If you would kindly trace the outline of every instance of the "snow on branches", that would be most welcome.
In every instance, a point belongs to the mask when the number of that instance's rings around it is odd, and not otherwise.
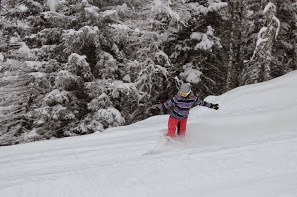
[[[48,94],[47,95],[44,99],[45,103],[49,106],[53,106],[59,104],[69,105],[69,104],[77,102],[77,98],[71,93],[67,91],[58,89],[56,89],[54,90]]]
[[[154,0],[152,6],[151,10],[152,12],[157,14],[158,13],[164,13],[177,21],[181,20],[180,19],[180,15],[177,12],[173,11],[171,7],[169,6],[173,4],[172,3],[170,0],[166,2],[164,2],[161,0]]]
[[[47,5],[49,6],[50,10],[50,11],[55,12],[61,7],[61,3],[60,0],[47,0]]]
[[[226,2],[221,2],[221,0],[214,1],[210,0],[208,2],[208,6],[205,6],[198,2],[194,2],[188,3],[188,7],[196,14],[194,15],[206,14],[210,12],[218,11],[219,10],[227,6],[229,4]]]
[[[89,103],[88,104],[88,109],[95,112],[103,108],[106,108],[112,106],[112,103],[109,96],[104,93],[102,93],[99,97],[95,98]]]
[[[186,81],[187,82],[197,84],[201,81],[200,75],[201,77],[202,73],[201,71],[194,68],[193,69],[193,64],[191,63],[189,63],[183,66],[184,72],[180,73],[180,77]]]
[[[122,116],[120,112],[116,109],[112,107],[110,107],[106,109],[100,109],[93,115],[94,119],[100,121],[102,125],[106,128],[118,126],[123,125],[123,124],[125,121],[125,120]]]
[[[74,74],[81,77],[84,81],[90,81],[95,78],[94,77],[91,71],[91,69],[88,62],[86,60],[86,56],[82,56],[75,53],[73,53],[68,57],[68,61],[66,65],[66,69],[73,74]]]
[[[245,80],[245,84],[253,83],[257,83],[263,81],[268,81],[271,77],[271,68],[272,54],[272,50],[273,44],[277,38],[280,26],[280,20],[275,16],[277,11],[276,5],[271,2],[268,2],[263,11],[263,14],[265,18],[264,25],[260,30],[258,34],[258,39],[256,45],[256,47],[250,60],[248,63],[249,64],[248,69],[247,79]]]
[[[261,29],[258,34],[258,39],[256,44],[256,48],[252,57],[250,61],[252,61],[255,57],[260,51],[265,51],[267,52],[268,51],[264,49],[269,43],[269,41],[272,42],[274,38],[276,41],[276,37],[277,38],[280,26],[280,22],[278,18],[275,16],[276,12],[276,7],[273,3],[269,2],[266,6],[263,12],[263,13],[265,17],[265,26],[261,28]]]
[[[203,50],[210,50],[211,52],[211,48],[215,45],[217,45],[220,49],[222,46],[220,43],[220,39],[214,36],[214,29],[210,26],[207,27],[207,31],[206,33],[194,32],[190,35],[190,38],[193,40],[197,40],[201,42],[197,43],[195,47],[193,48],[196,50],[200,49]]]
[[[100,32],[98,27],[96,26],[85,26],[77,30],[72,29],[66,30],[63,31],[62,38],[63,44],[65,47],[64,52],[70,55],[70,54],[75,53],[88,55],[86,54],[88,53],[82,50],[91,46],[95,46],[96,48],[100,46],[100,41],[99,36]]]
[[[55,79],[55,83],[57,87],[60,87],[64,89],[69,91],[70,90],[74,90],[78,88],[79,87],[83,87],[83,80],[78,76],[66,70],[60,70]]]

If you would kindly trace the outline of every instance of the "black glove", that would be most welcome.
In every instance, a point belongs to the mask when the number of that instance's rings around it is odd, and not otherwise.
[[[219,105],[217,104],[213,104],[211,103],[209,108],[211,108],[217,110],[219,109]]]

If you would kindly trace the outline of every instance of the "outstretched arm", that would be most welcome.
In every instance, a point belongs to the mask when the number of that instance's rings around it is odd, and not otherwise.
[[[217,110],[219,109],[219,105],[217,104],[210,103],[203,100],[198,97],[197,97],[194,103],[194,106],[201,105],[199,106],[203,106]]]

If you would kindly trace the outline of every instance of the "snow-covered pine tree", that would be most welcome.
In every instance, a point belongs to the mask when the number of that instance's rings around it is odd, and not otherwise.
[[[41,91],[35,95],[39,95],[37,100],[33,95],[30,100],[33,104],[26,112],[25,117],[29,119],[31,123],[28,131],[34,136],[33,140],[47,139],[53,137],[60,137],[86,133],[84,130],[69,129],[76,128],[85,117],[85,115],[91,111],[87,109],[87,103],[91,101],[84,89],[86,82],[94,80],[93,72],[96,68],[96,64],[101,58],[102,49],[100,45],[100,41],[105,39],[97,29],[108,25],[102,23],[111,22],[104,19],[104,12],[99,12],[99,8],[86,1],[65,1],[58,10],[47,11],[50,9],[46,4],[36,3],[34,0],[29,3],[37,6],[40,12],[32,11],[36,7],[32,6],[23,6],[22,2],[18,3],[12,1],[11,6],[23,8],[25,13],[29,12],[36,13],[28,18],[29,23],[26,34],[22,33],[21,38],[26,41],[36,56],[30,57],[33,59],[43,61],[41,68],[36,66],[36,71],[45,76],[43,82],[38,74],[30,75],[34,80],[34,87]],[[119,111],[117,113],[115,109],[111,109],[112,103],[107,110],[109,117],[115,117],[109,120],[105,128],[112,126],[123,124],[124,122]],[[7,19],[15,17],[19,22],[23,15],[18,14],[12,15],[14,11],[11,7],[11,13],[7,14]],[[24,129],[20,127],[21,133],[26,133]],[[102,117],[106,117],[106,113],[101,112]],[[18,141],[31,141],[24,138]],[[47,87],[39,87],[37,86],[47,84]],[[95,131],[92,127],[87,133]],[[104,45],[105,49],[109,50],[108,46]],[[121,99],[117,97],[114,102]],[[97,68],[96,72],[101,72]],[[11,138],[7,134],[6,138]]]
[[[17,20],[22,20],[28,18],[26,17],[31,17],[40,14],[43,10],[43,0],[17,0],[19,1],[11,0],[7,0],[6,3],[8,11],[5,13],[5,17],[6,17]]]
[[[263,14],[265,18],[264,25],[258,34],[258,38],[255,49],[253,55],[247,65],[245,73],[245,77],[244,84],[256,83],[264,81],[271,79],[271,66],[272,54],[273,44],[276,39],[277,38],[280,26],[280,20],[276,17],[276,13],[277,9],[275,4],[271,2],[266,3],[264,0],[263,3],[264,7]]]
[[[178,1],[179,4],[175,3],[171,5],[172,9],[178,14],[180,20],[175,23],[169,24],[167,28],[168,39],[166,40],[165,51],[169,56],[174,66],[172,73],[176,73],[178,77],[185,81],[195,84],[199,83],[199,87],[194,85],[193,87],[196,93],[200,93],[203,97],[206,94],[214,94],[214,92],[220,92],[223,88],[223,84],[225,76],[223,73],[224,67],[223,59],[220,53],[222,46],[221,40],[217,36],[224,34],[224,29],[219,26],[224,26],[223,11],[227,4],[226,2],[216,1],[207,1],[191,2]]]
[[[296,23],[297,5],[296,1],[289,0],[277,1],[277,17],[280,21],[280,28],[277,41],[275,42],[273,50],[273,60],[271,63],[271,74],[273,78],[280,76],[289,72],[297,69],[296,65],[297,65],[296,37],[297,33]]]
[[[8,145],[20,143],[27,141],[39,140],[41,138],[35,138],[36,135],[31,135],[30,138],[26,135],[32,131],[32,124],[34,120],[29,117],[28,114],[31,110],[36,108],[42,100],[42,96],[51,86],[48,74],[41,72],[36,72],[35,66],[42,65],[38,63],[29,61],[25,62],[17,61],[10,59],[1,64],[0,86],[2,90],[0,96],[0,104],[1,108],[0,115],[0,145]]]
[[[108,127],[131,123],[145,118],[144,109],[152,104],[159,103],[176,94],[176,88],[182,80],[194,84],[194,91],[202,96],[222,93],[227,89],[237,86],[235,73],[244,66],[241,62],[250,58],[253,54],[258,33],[264,22],[260,0],[227,1],[213,0],[194,1],[140,0],[112,0],[108,1],[78,0],[60,1],[60,5],[54,6],[56,0],[22,0],[16,1],[8,0],[2,3],[7,10],[1,10],[1,42],[27,42],[22,46],[34,54],[29,56],[21,56],[19,51],[8,49],[0,55],[0,60],[11,62],[11,58],[22,60],[35,60],[37,67],[20,77],[30,84],[31,92],[27,90],[25,84],[23,89],[26,94],[19,94],[20,89],[13,89],[23,103],[29,103],[22,112],[26,124],[18,124],[18,132],[12,126],[5,138],[9,138],[16,142],[45,139],[102,131]],[[296,24],[296,20],[293,1],[285,0],[277,3],[278,17],[282,23],[278,39],[272,52],[274,60],[271,65],[271,77],[277,76],[296,68]],[[5,114],[12,114],[18,111],[15,99],[9,106],[2,102],[6,109],[16,109]],[[248,71],[243,69],[242,75],[238,76],[242,85]],[[232,74],[227,77],[231,83],[225,81],[228,64]],[[242,4],[227,7],[227,2]],[[26,138],[28,132],[32,138]],[[231,37],[230,29],[234,29]],[[237,8],[233,11],[228,8]]]
[[[241,33],[241,43],[240,41],[241,49],[241,65],[239,69],[238,81],[238,85],[240,85],[244,84],[244,81],[246,77],[246,68],[247,64],[246,64],[253,54],[255,47],[257,39],[257,36],[260,30],[263,23],[263,9],[261,6],[261,0],[244,0],[242,3],[242,10]]]
[[[44,104],[38,108],[36,108],[32,111],[28,113],[28,117],[33,120],[34,120],[32,125],[33,129],[36,133],[37,136],[41,139],[46,139],[63,137],[71,135],[66,132],[71,128],[70,123],[74,122],[79,114],[78,113],[78,102],[76,96],[72,93],[66,91],[62,89],[55,89],[44,97],[43,102]]]
[[[43,1],[24,1],[9,1],[5,3],[8,9],[4,14],[5,22],[1,28],[3,35],[9,46],[16,46],[16,43],[19,43],[19,47],[7,48],[5,56],[6,63],[9,67],[8,70],[13,73],[18,73],[17,75],[11,78],[9,92],[2,92],[7,95],[2,98],[5,98],[10,95],[14,95],[13,99],[10,98],[10,112],[6,111],[7,119],[1,123],[1,131],[3,135],[0,141],[4,143],[13,144],[28,141],[40,140],[41,139],[39,135],[34,133],[32,125],[34,121],[28,115],[30,111],[40,107],[43,96],[51,90],[52,86],[51,79],[52,79],[51,72],[56,69],[54,61],[49,64],[46,62],[41,62],[27,61],[25,60],[33,59],[32,52],[25,42],[25,36],[29,35],[32,30],[27,20],[39,15],[43,10]],[[14,118],[17,113],[18,118]],[[12,60],[17,58],[19,61]],[[1,106],[7,104],[1,103]],[[17,108],[12,106],[20,106]]]
[[[82,100],[86,97],[82,90],[84,87],[84,82],[94,80],[89,65],[85,59],[86,57],[74,53],[69,56],[68,61],[65,65],[65,70],[60,70],[55,76],[55,88],[44,97],[43,102],[44,104],[34,110],[28,115],[30,118],[35,120],[33,124],[36,133],[46,138],[71,136],[78,134],[85,134],[85,131],[73,131],[72,127],[75,127],[77,122],[79,122],[88,111],[86,108],[86,101]],[[90,130],[86,133],[94,132]]]
[[[121,13],[122,17],[126,18],[125,22],[116,21],[108,27],[106,32],[108,35],[102,45],[107,46],[111,49],[108,54],[107,52],[101,54],[105,56],[97,64],[101,71],[108,69],[112,72],[105,72],[111,74],[115,72],[109,69],[116,69],[115,65],[116,61],[122,62],[116,67],[121,68],[120,78],[118,76],[114,76],[117,80],[121,80],[127,83],[134,84],[137,90],[137,94],[131,94],[127,97],[122,94],[131,104],[128,107],[126,102],[122,102],[127,115],[125,117],[127,123],[133,122],[139,120],[144,117],[143,111],[145,107],[150,106],[154,102],[158,102],[160,97],[159,95],[166,91],[167,72],[167,68],[171,66],[168,57],[164,52],[162,46],[162,32],[156,25],[155,12],[153,12],[150,3],[142,5],[141,10],[131,10],[123,5],[118,11],[118,15]],[[113,13],[107,10],[105,14],[111,14]],[[106,66],[101,66],[103,62]],[[110,58],[112,54],[114,58]],[[108,79],[105,75],[104,78]]]

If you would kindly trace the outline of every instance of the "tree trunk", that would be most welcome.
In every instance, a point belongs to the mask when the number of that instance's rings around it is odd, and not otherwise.
[[[297,70],[297,50],[296,45],[297,43],[296,44],[297,35],[296,37],[297,33],[297,31],[296,24],[297,26],[296,22],[297,23],[296,17],[296,13],[294,10],[292,13],[292,17],[293,21],[292,19],[293,33],[293,50],[292,48],[293,52],[293,59],[292,68],[293,70]],[[293,0],[292,5],[294,2]]]
[[[240,14],[241,10],[240,1],[236,0],[233,0],[229,2],[231,18],[230,36],[229,51],[226,82],[225,87],[226,92],[227,91],[236,87],[237,81],[237,79],[236,74],[238,70],[238,63],[240,60],[240,44],[241,34],[240,29],[241,21],[240,23],[241,18]]]
[[[268,11],[265,14],[266,25],[268,30],[266,35],[267,41],[265,44],[266,46],[263,47],[265,55],[263,61],[264,61],[263,70],[263,81],[267,81],[271,79],[271,70],[272,52],[273,44],[276,39],[277,33],[278,24],[275,24],[276,22],[273,17],[275,17],[277,9],[276,9],[276,0],[270,0],[273,4],[275,7],[273,7]]]
[[[229,2],[231,18],[230,38],[229,47],[229,55],[228,59],[227,74],[225,89],[227,91],[231,89],[231,85],[232,75],[234,68],[234,64],[233,66],[234,60],[234,41],[235,21],[235,8],[236,0],[234,0]]]

